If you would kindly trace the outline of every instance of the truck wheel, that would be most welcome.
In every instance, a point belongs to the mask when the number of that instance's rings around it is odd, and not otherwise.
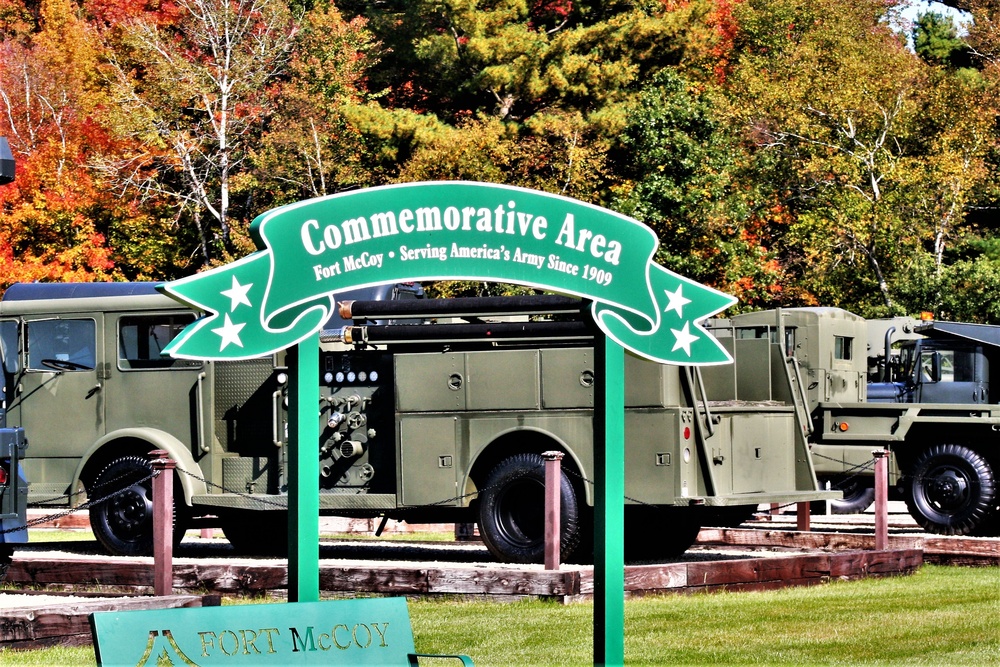
[[[281,557],[288,555],[288,513],[284,511],[264,511],[239,510],[226,513],[220,516],[221,527],[225,536],[237,553],[244,555],[269,556]]]
[[[819,485],[821,489],[825,489],[828,481],[832,490],[838,490],[843,492],[843,499],[830,501],[830,509],[833,514],[852,514],[864,512],[874,503],[875,491],[863,478],[856,476],[846,480],[838,479],[828,476],[818,476]]]
[[[13,545],[7,544],[0,544],[0,584],[5,580],[9,566],[12,562],[13,551],[14,549]]]
[[[503,460],[492,469],[479,493],[479,528],[481,537],[490,551],[501,561],[521,563],[539,563],[544,561],[544,461],[539,454],[521,453]],[[580,514],[576,492],[565,471],[561,475],[560,533],[560,554],[563,559],[569,558],[579,544],[581,532],[579,524]]]
[[[988,462],[976,452],[962,445],[940,444],[929,448],[919,455],[907,478],[905,499],[909,512],[922,527],[929,532],[950,535],[962,535],[971,533],[987,522],[994,508],[996,491],[994,473]]]
[[[625,507],[625,520],[624,553],[626,561],[660,561],[678,557],[693,545],[701,529],[700,514],[696,515],[692,508]]]
[[[145,459],[137,456],[125,456],[113,461],[99,474],[88,488],[88,495],[93,498],[100,498],[121,490],[106,500],[91,507],[90,516],[92,530],[99,543],[112,555],[129,556],[151,555],[153,550],[153,512],[152,479],[146,479],[152,472],[151,464]],[[174,502],[174,544],[179,543],[183,533],[183,521],[179,513],[178,490],[175,485]]]

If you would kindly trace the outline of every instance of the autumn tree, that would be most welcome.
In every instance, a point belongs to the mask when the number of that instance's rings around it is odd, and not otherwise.
[[[177,203],[197,230],[197,252],[204,264],[246,251],[238,245],[248,216],[234,213],[234,196],[250,194],[243,191],[248,151],[259,136],[264,118],[272,111],[266,88],[284,69],[298,24],[285,4],[276,0],[182,0],[177,3],[181,13],[175,25],[164,25],[158,20],[140,18],[126,23],[122,48],[109,59],[116,115],[111,122],[118,133],[134,140],[135,152],[122,159],[112,155],[101,165],[107,174],[135,197],[169,197]]]
[[[705,18],[714,3],[703,0],[680,3],[606,3],[506,0],[499,2],[452,0],[445,2],[424,0],[416,2],[389,2],[368,14],[374,34],[392,52],[371,73],[372,80],[388,92],[381,100],[383,112],[382,121],[371,109],[362,121],[369,130],[396,145],[401,164],[422,147],[420,142],[426,138],[438,146],[447,128],[484,128],[488,118],[510,126],[506,132],[555,149],[565,156],[575,151],[600,152],[607,149],[606,139],[617,135],[624,121],[624,108],[645,78],[660,69],[684,63],[686,67],[712,70],[707,49],[688,48],[691,44],[709,40]],[[565,170],[561,179],[553,179],[544,189],[560,191],[566,187]],[[421,115],[421,123],[400,113],[401,108]],[[400,131],[388,137],[394,126]]]
[[[913,220],[901,215],[908,194],[903,173],[912,168],[915,122],[921,109],[920,96],[927,74],[887,21],[887,4],[879,0],[867,0],[847,5],[831,0],[805,2],[797,0],[749,1],[740,5],[734,13],[744,30],[738,45],[739,63],[733,81],[735,117],[757,144],[757,152],[781,169],[769,177],[786,181],[788,203],[797,220],[789,232],[804,251],[799,269],[806,280],[813,280],[824,303],[853,302],[870,312],[894,310],[891,276],[921,244]]]
[[[331,194],[346,188],[372,185],[374,176],[363,162],[364,154],[371,151],[356,125],[351,122],[345,110],[371,101],[375,95],[367,89],[366,75],[378,58],[379,48],[362,17],[346,21],[334,5],[321,2],[304,16],[300,30],[296,33],[284,80],[269,89],[269,103],[273,111],[266,123],[262,141],[252,151],[254,184],[259,188],[256,206],[286,203],[300,199]]]
[[[42,280],[102,280],[120,275],[114,270],[113,251],[108,247],[107,232],[116,219],[107,213],[105,193],[86,168],[87,157],[106,142],[107,136],[90,115],[102,100],[94,75],[100,56],[99,41],[90,27],[78,17],[75,5],[68,0],[45,0],[37,7],[38,25],[28,25],[30,14],[23,5],[9,2],[4,6],[5,30],[0,41],[0,134],[7,137],[18,160],[18,180],[0,194],[0,264],[3,268],[3,282]]]

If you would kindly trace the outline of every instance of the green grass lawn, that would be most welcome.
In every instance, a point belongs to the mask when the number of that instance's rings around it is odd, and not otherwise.
[[[625,637],[626,664],[635,665],[1000,665],[1000,568],[969,568],[926,566],[912,576],[844,582],[769,592],[655,596],[626,602]],[[507,603],[436,600],[416,600],[409,602],[418,651],[432,653],[466,653],[479,665],[592,665],[592,603],[566,605],[537,601]],[[94,665],[92,650],[84,648],[21,652],[0,652],[0,665]]]

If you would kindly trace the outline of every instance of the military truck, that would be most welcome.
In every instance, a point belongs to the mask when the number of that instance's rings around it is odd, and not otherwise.
[[[27,543],[27,507],[28,483],[21,462],[25,454],[26,442],[23,429],[0,426],[0,583],[4,580],[8,568],[11,562],[15,545]]]
[[[321,336],[320,390],[320,512],[325,515],[392,518],[415,522],[478,522],[486,544],[504,562],[542,559],[541,453],[563,451],[563,552],[585,554],[593,499],[594,328],[579,300],[563,306],[543,297],[522,303],[390,298],[352,302],[369,310],[343,313],[345,320]],[[117,284],[18,284],[9,288],[0,303],[0,338],[18,361],[6,370],[14,395],[8,417],[28,429],[33,442],[23,465],[32,480],[31,501],[52,506],[79,504],[87,495],[94,534],[107,551],[117,554],[147,554],[151,545],[150,449],[164,449],[175,461],[175,532],[191,527],[220,526],[237,549],[261,551],[284,545],[288,482],[286,420],[288,372],[280,355],[242,361],[206,362],[166,358],[159,351],[197,316],[147,283]],[[725,391],[711,395],[695,369],[665,366],[629,357],[626,366],[626,486],[631,554],[668,555],[685,551],[705,523],[740,522],[761,503],[796,502],[834,495],[819,492],[795,404],[775,393],[755,402],[733,402]],[[763,341],[751,351],[767,358],[782,356],[778,347]],[[759,364],[740,350],[735,366]],[[664,527],[650,540],[649,525]],[[495,321],[512,316],[533,321]]]
[[[0,137],[0,185],[5,185],[15,181],[15,161],[9,146],[8,140],[4,137]]]
[[[593,509],[595,330],[583,301],[559,297],[530,297],[521,299],[466,299],[343,304],[341,316],[355,320],[336,339],[356,349],[321,353],[324,429],[321,436],[326,501],[341,502],[344,495],[367,510],[417,520],[476,521],[486,546],[502,561],[540,561],[542,554],[543,451],[562,451],[562,549],[586,556]],[[735,401],[732,388],[709,392],[696,368],[661,365],[628,355],[625,366],[626,555],[630,558],[667,557],[688,549],[702,525],[734,525],[749,517],[760,503],[789,503],[820,497],[795,405],[778,394],[785,386],[780,383],[754,401]],[[722,375],[780,354],[779,347],[762,340],[759,346],[738,349],[734,366],[711,370]],[[433,323],[418,326],[365,324],[366,318],[419,318]]]
[[[27,523],[27,504],[29,484],[22,463],[27,445],[24,429],[19,427],[8,427],[6,417],[8,384],[5,380],[0,390],[0,582],[4,579],[12,558],[15,545],[28,542]],[[0,344],[0,366],[7,369],[8,355],[4,345]]]
[[[183,471],[175,476],[175,533],[179,537],[187,527],[220,526],[239,532],[246,524],[235,495],[218,494],[223,487],[250,494],[280,494],[285,478],[277,472],[284,464],[287,371],[275,357],[228,363],[206,363],[164,358],[159,351],[197,315],[157,291],[155,283],[32,283],[10,285],[0,302],[0,344],[5,351],[4,378],[8,392],[6,413],[11,425],[26,426],[33,443],[22,467],[32,480],[29,502],[54,509],[101,501],[90,508],[90,522],[95,536],[107,552],[126,556],[152,552],[151,470],[147,455],[152,449],[166,450]],[[390,285],[365,292],[375,298],[418,297],[420,286]]]
[[[14,545],[27,542],[27,505],[28,483],[20,462],[24,455],[26,444],[23,428],[7,428],[6,419],[7,395],[9,385],[5,381],[0,389],[0,582],[4,579],[7,569],[11,563]],[[6,138],[0,136],[0,185],[5,185],[15,181],[15,161]],[[0,367],[7,368],[8,350],[0,343]]]
[[[743,314],[714,325],[717,334],[737,340],[758,338],[781,340],[795,379],[789,391],[800,395],[803,409],[811,415],[808,434],[819,481],[841,486],[845,496],[838,509],[843,512],[861,511],[873,500],[872,450],[887,446],[893,453],[889,486],[906,502],[910,514],[927,531],[944,534],[996,535],[1000,527],[1000,499],[996,481],[1000,452],[995,433],[1000,429],[1000,406],[990,396],[990,368],[1000,368],[1000,327],[907,319],[869,321],[837,308],[794,308]]]

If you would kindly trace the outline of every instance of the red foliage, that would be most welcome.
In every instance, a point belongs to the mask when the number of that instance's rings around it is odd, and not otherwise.
[[[573,0],[535,0],[529,12],[529,26],[536,29],[549,29],[557,27],[567,20],[573,10]]]
[[[714,8],[706,19],[717,35],[717,40],[710,50],[711,55],[717,60],[712,70],[719,84],[724,83],[729,69],[730,60],[738,30],[738,25],[733,14],[733,6],[742,0],[716,0]]]
[[[84,0],[83,7],[86,14],[96,22],[113,27],[129,21],[140,18],[153,22],[157,25],[169,25],[175,23],[181,14],[181,10],[173,0]]]

